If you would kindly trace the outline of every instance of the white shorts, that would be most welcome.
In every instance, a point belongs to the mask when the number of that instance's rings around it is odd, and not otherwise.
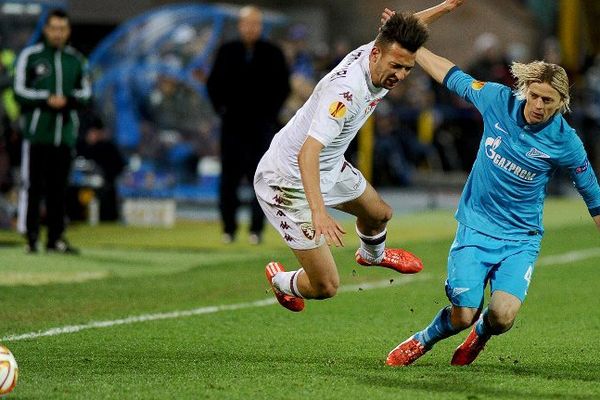
[[[257,171],[254,182],[254,188],[258,201],[270,223],[275,227],[291,249],[306,250],[316,248],[322,245],[326,240],[322,237],[318,244],[314,237],[315,233],[312,224],[312,215],[303,189],[272,186],[266,183],[261,172]],[[337,183],[326,193],[322,193],[325,206],[336,206],[354,200],[364,193],[367,183],[361,172],[345,161],[342,168]]]

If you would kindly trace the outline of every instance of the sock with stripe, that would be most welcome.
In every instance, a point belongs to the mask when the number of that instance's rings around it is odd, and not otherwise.
[[[440,310],[429,326],[414,335],[415,339],[422,343],[426,349],[429,349],[438,342],[444,339],[454,335],[460,331],[452,326],[450,318],[451,306],[447,306]]]
[[[485,340],[489,339],[494,333],[492,328],[489,322],[488,313],[488,307],[483,311],[481,316],[475,325],[475,331],[479,337]]]
[[[361,233],[356,226],[356,232],[360,239],[360,255],[371,264],[376,264],[382,261],[384,256],[385,244],[387,230],[385,229],[380,233],[373,236],[369,236]]]
[[[285,294],[297,297],[304,298],[300,292],[298,288],[298,278],[300,274],[304,271],[302,267],[298,270],[294,271],[284,271],[276,273],[272,281],[274,286],[279,290]]]

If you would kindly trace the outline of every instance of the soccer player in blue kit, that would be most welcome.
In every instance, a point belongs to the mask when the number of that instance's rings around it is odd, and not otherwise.
[[[416,61],[432,78],[474,105],[483,117],[484,129],[476,159],[464,188],[456,214],[458,229],[448,257],[448,274],[445,290],[451,304],[441,309],[429,325],[400,344],[389,353],[385,364],[392,366],[408,366],[427,352],[439,341],[473,326],[467,338],[456,350],[451,361],[451,365],[467,365],[473,362],[492,336],[504,333],[510,329],[526,296],[540,248],[543,231],[542,216],[547,183],[558,167],[567,169],[576,188],[583,198],[596,225],[600,230],[600,188],[580,138],[561,115],[569,110],[569,82],[565,70],[558,65],[539,61],[512,64],[511,71],[516,80],[515,90],[498,83],[478,81],[458,68],[450,61],[422,48],[417,51]],[[492,298],[484,310],[484,290],[489,282]],[[394,12],[387,10],[382,15],[383,21]]]

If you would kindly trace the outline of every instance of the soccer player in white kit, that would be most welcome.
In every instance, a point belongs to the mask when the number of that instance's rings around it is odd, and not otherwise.
[[[271,224],[276,228],[292,250],[301,265],[297,271],[286,271],[280,262],[271,262],[266,267],[266,276],[280,304],[293,312],[304,309],[304,299],[325,299],[335,296],[339,283],[339,275],[329,245],[343,246],[344,228],[326,211],[329,206],[356,216],[356,231],[362,243],[356,253],[356,261],[363,266],[382,266],[403,273],[417,273],[423,268],[421,260],[405,250],[385,248],[386,225],[392,216],[392,210],[358,171],[343,157],[347,147],[383,97],[402,80],[406,78],[415,64],[415,53],[429,37],[426,25],[460,5],[463,0],[448,0],[440,4],[416,14],[396,14],[383,26],[375,40],[351,52],[328,74],[318,83],[311,96],[284,128],[276,134],[268,150],[260,161],[254,179],[254,187],[259,202]]]

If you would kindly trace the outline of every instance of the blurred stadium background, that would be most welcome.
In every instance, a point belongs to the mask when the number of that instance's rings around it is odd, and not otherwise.
[[[217,45],[236,35],[237,10],[244,3],[180,2],[141,0],[135,2],[76,0],[39,1],[0,0],[0,46],[2,50],[3,100],[0,114],[3,120],[0,150],[1,227],[10,229],[13,224],[20,163],[19,154],[18,110],[10,98],[9,80],[15,56],[23,46],[40,38],[41,19],[48,7],[66,7],[73,19],[72,43],[88,57],[94,83],[94,104],[82,113],[81,143],[91,129],[99,129],[117,145],[126,167],[109,173],[82,151],[74,166],[68,212],[72,220],[124,220],[129,223],[171,225],[177,217],[215,218],[216,190],[219,178],[218,140],[220,124],[207,99],[204,84]],[[600,85],[600,29],[595,22],[600,15],[600,3],[590,0],[514,0],[502,2],[469,0],[460,12],[435,24],[429,46],[447,56],[480,79],[512,83],[506,67],[511,60],[526,61],[542,58],[566,66],[571,76],[575,101],[569,120],[579,131],[594,165],[599,165]],[[387,192],[397,208],[452,207],[473,161],[480,135],[480,117],[474,109],[437,86],[417,69],[406,82],[393,91],[378,108],[371,124],[347,154],[380,189]],[[283,46],[292,70],[293,91],[279,119],[283,125],[307,97],[315,83],[348,51],[373,38],[379,23],[379,13],[385,6],[414,11],[436,3],[411,0],[405,2],[320,0],[276,2],[267,0],[254,2],[266,10],[266,34]],[[117,213],[98,213],[104,185],[116,178],[118,200]],[[572,195],[568,180],[559,174],[549,189],[552,194]]]

